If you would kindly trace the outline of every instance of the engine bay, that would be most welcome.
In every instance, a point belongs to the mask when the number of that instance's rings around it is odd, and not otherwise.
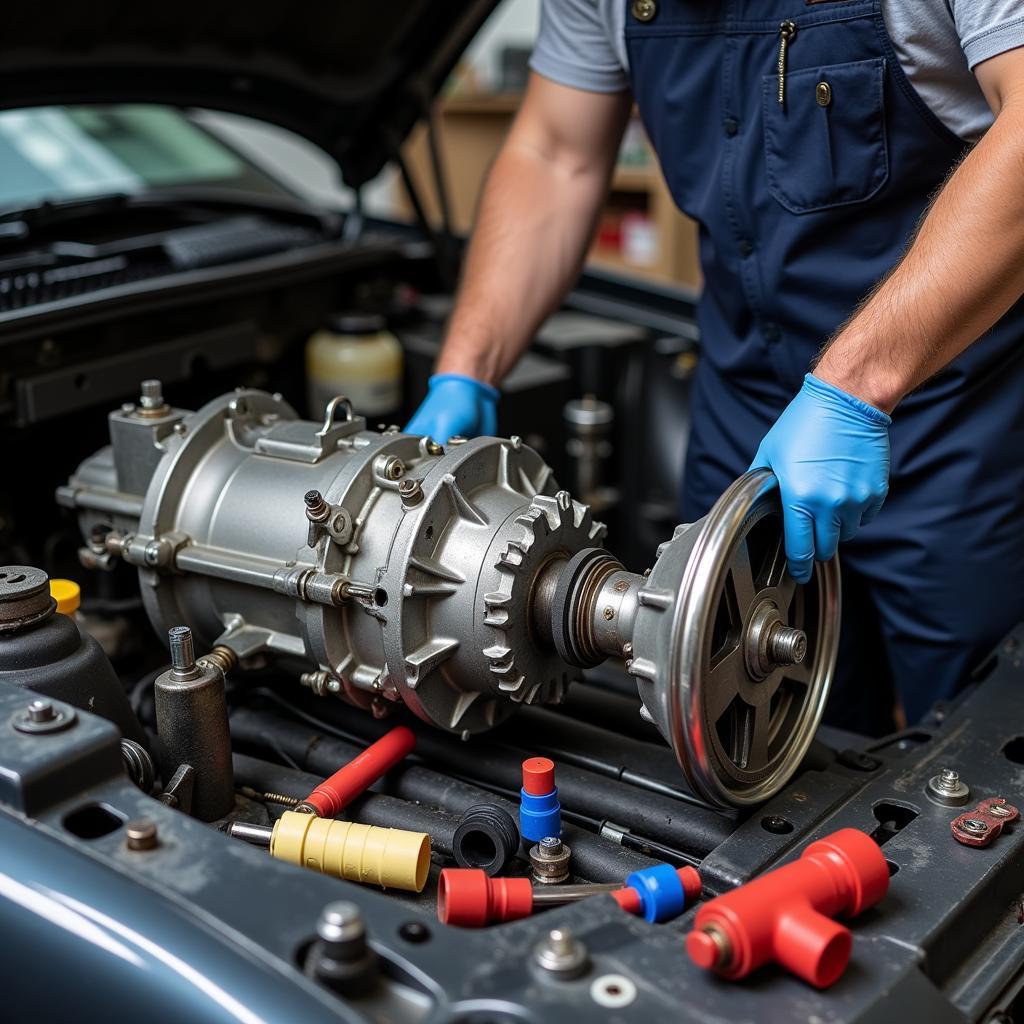
[[[79,587],[27,564],[0,569],[0,718],[7,722],[0,775],[7,925],[48,944],[72,983],[42,1000],[51,1008],[76,991],[113,1013],[145,967],[162,993],[158,1019],[312,1019],[505,1021],[582,1019],[879,1019],[926,1010],[940,1020],[980,1019],[1016,1001],[1021,961],[1017,792],[1024,745],[1014,721],[1022,636],[1010,635],[960,701],[926,724],[874,739],[820,724],[838,649],[839,575],[834,561],[800,587],[785,572],[779,506],[769,473],[749,473],[729,488],[705,519],[670,532],[643,573],[617,560],[592,509],[560,487],[545,460],[519,437],[432,442],[384,425],[374,430],[339,396],[320,421],[302,419],[281,394],[239,387],[192,411],[168,404],[157,379],[108,415],[110,443],[85,456],[55,493],[79,536],[78,560],[90,576],[139,588],[150,669],[120,675],[79,612]],[[31,973],[12,981],[17,1006],[32,999]]]

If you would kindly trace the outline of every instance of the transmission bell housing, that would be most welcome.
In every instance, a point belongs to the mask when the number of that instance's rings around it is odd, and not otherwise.
[[[393,430],[371,431],[343,397],[330,402],[323,424],[302,420],[281,396],[241,388],[192,412],[168,407],[157,392],[109,414],[111,444],[85,460],[56,497],[78,513],[84,538],[83,563],[95,569],[111,568],[118,558],[137,567],[146,611],[157,634],[186,623],[224,668],[281,661],[320,696],[339,697],[382,717],[401,704],[440,729],[468,736],[495,727],[523,703],[558,703],[583,670],[611,657],[623,659],[638,685],[642,713],[669,742],[692,790],[704,799],[722,806],[761,803],[784,785],[806,751],[822,713],[836,659],[839,613],[838,563],[819,564],[809,585],[799,585],[786,573],[781,514],[773,476],[755,471],[737,480],[702,521],[678,527],[647,574],[630,573],[601,544],[605,529],[584,505],[559,488],[543,458],[517,438],[452,439],[446,446]]]

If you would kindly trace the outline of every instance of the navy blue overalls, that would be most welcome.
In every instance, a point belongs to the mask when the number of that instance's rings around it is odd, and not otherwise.
[[[694,386],[692,435],[685,473],[684,519],[697,519],[749,464],[760,441],[798,389],[816,351],[899,259],[929,201],[967,147],[923,103],[901,68],[876,0],[623,0],[627,5],[625,33],[634,95],[677,205],[698,222],[705,284],[698,310],[704,352]],[[1024,304],[1019,304],[992,331],[897,408],[891,432],[892,473],[889,497],[877,520],[842,548],[844,618],[839,670],[829,718],[850,728],[881,731],[891,720],[891,679],[895,679],[910,722],[964,685],[987,652],[1024,614]],[[788,38],[779,103],[781,36]]]

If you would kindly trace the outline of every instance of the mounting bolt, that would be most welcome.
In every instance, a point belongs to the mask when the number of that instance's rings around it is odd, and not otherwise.
[[[191,630],[188,626],[174,626],[168,630],[169,645],[172,667],[180,671],[187,672],[195,667],[194,645]]]
[[[305,514],[311,523],[324,523],[330,516],[330,507],[318,490],[314,489],[304,493]]]
[[[552,929],[536,948],[534,955],[535,963],[543,970],[561,979],[569,980],[578,977],[586,971],[588,964],[588,956],[586,948],[580,941],[576,939],[567,927]]]
[[[74,724],[77,717],[74,708],[64,704],[55,704],[48,698],[36,698],[11,717],[10,722],[13,727],[20,732],[30,734],[44,734],[62,730]]]
[[[947,768],[942,768],[938,774],[929,779],[926,789],[926,795],[932,802],[945,806],[960,806],[968,801],[970,794],[969,788],[961,779],[957,771]]]
[[[802,663],[806,657],[807,649],[807,637],[805,632],[800,629],[779,624],[769,635],[767,653],[772,662],[778,666],[788,666]]]
[[[416,506],[422,502],[423,498],[422,486],[419,480],[408,478],[404,478],[399,484],[398,490],[403,506],[407,508],[411,508]]]
[[[142,416],[154,417],[166,415],[169,409],[162,392],[162,382],[157,379],[148,379],[141,382],[137,413]]]
[[[128,822],[125,826],[126,845],[129,850],[138,851],[145,851],[153,849],[158,845],[158,831],[155,823],[147,819],[139,819]]]
[[[330,944],[345,944],[365,937],[365,928],[360,910],[356,904],[348,901],[337,901],[327,905],[323,910],[317,924],[317,935],[324,942]]]
[[[180,625],[172,627],[168,630],[168,638],[171,662],[171,677],[177,681],[186,681],[198,678],[202,674],[195,660],[193,637],[191,629],[187,626]]]
[[[427,437],[425,445],[425,450],[428,455],[437,457],[444,454],[444,449],[442,445],[433,440],[433,438]]]
[[[365,926],[359,907],[352,901],[336,901],[325,906],[317,923],[318,942],[313,945],[305,972],[342,994],[355,995],[362,993],[372,984],[377,972],[378,957],[368,945]]]
[[[392,454],[380,454],[373,460],[373,473],[378,479],[393,482],[401,479],[405,475],[406,467],[402,459]]]
[[[558,884],[568,880],[571,855],[571,848],[558,837],[545,837],[530,849],[529,856],[534,881],[539,884]]]
[[[51,700],[38,699],[32,701],[28,706],[28,715],[31,722],[38,724],[44,723],[52,721],[57,717]]]

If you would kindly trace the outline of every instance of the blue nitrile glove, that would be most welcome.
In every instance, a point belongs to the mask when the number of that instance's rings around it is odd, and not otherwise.
[[[472,437],[480,435],[494,435],[497,428],[497,404],[500,394],[496,388],[470,377],[458,374],[438,374],[430,377],[428,394],[406,427],[406,433],[429,436],[443,445],[453,436]]]
[[[887,494],[890,463],[888,429],[892,419],[879,409],[808,373],[801,389],[763,439],[750,468],[769,467],[778,478],[784,515],[785,547],[790,574],[801,584],[810,580],[814,560],[826,561],[835,554],[838,542],[849,540],[878,513]]]

